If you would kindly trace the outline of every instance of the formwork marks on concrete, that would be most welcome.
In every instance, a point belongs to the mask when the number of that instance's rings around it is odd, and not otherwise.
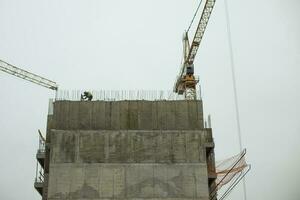
[[[203,129],[203,120],[202,101],[198,100],[192,101],[184,101],[114,101],[110,102],[106,101],[93,101],[89,102],[85,101],[57,101],[54,105],[54,117],[53,117],[55,129],[68,130],[75,130],[79,129],[84,130],[153,130],[196,130]]]
[[[50,188],[49,193],[49,199],[84,199],[86,200],[93,199],[175,199],[179,200],[189,199],[208,200],[208,193],[207,180],[200,177],[207,177],[206,169],[206,165],[202,164],[177,164],[173,165],[163,164],[120,164],[116,165],[112,164],[77,164],[73,165],[67,164],[53,164],[49,170],[53,172],[49,181]]]
[[[134,130],[128,131],[114,131],[110,130],[102,131],[94,131],[80,130],[76,131],[56,130],[51,130],[51,163],[74,163],[78,162],[93,163],[187,163],[205,163],[205,144],[212,144],[211,131],[207,130],[197,131],[148,131]]]

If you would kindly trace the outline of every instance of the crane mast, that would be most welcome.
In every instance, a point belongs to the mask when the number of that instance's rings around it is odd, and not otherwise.
[[[36,84],[47,88],[53,90],[58,90],[58,85],[54,82],[50,80],[40,76],[27,71],[19,68],[8,63],[4,61],[0,60],[0,70],[7,73],[20,78],[31,82]]]
[[[182,67],[181,67],[179,75],[177,77],[174,87],[174,91],[180,95],[185,94],[185,99],[189,99],[191,100],[196,99],[196,86],[200,79],[194,76],[194,60],[196,55],[202,39],[208,23],[210,16],[215,4],[215,0],[206,0],[203,11],[192,42],[190,47],[189,45],[188,32],[184,33],[183,41],[183,45],[184,51]]]

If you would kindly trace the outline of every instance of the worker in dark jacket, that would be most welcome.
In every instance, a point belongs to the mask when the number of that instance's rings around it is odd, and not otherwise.
[[[91,101],[93,97],[94,96],[90,93],[92,92],[86,91],[82,94],[84,95],[81,95],[81,100],[86,100]]]

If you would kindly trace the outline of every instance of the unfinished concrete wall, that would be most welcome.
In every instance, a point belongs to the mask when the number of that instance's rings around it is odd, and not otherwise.
[[[145,199],[154,200],[186,200],[190,199],[209,200],[208,179],[206,159],[206,146],[213,146],[211,129],[203,129],[203,122],[202,101],[130,101],[108,102],[101,101],[83,102],[59,101],[54,103],[54,111],[47,134],[50,152],[48,156],[49,166],[49,175],[47,195],[49,200],[71,200],[75,199],[88,200],[124,199],[133,200]]]
[[[206,168],[206,164],[174,164],[170,165],[149,163],[150,164],[97,164],[93,163],[89,164],[77,163],[72,164],[52,164],[50,168],[51,176],[49,184],[49,200],[60,199],[117,199],[178,199],[182,200],[187,199],[191,199],[208,200],[207,179],[202,177],[207,177]]]
[[[211,132],[207,130],[202,130],[192,131],[188,130],[180,131],[154,131],[142,130],[134,131],[130,130],[126,131],[120,131],[104,130],[94,131],[80,130],[76,131],[56,130],[51,130],[51,147],[50,162],[53,163],[135,163],[205,163],[205,148],[212,143]]]
[[[202,101],[184,101],[114,101],[110,102],[104,101],[59,101],[54,103],[54,114],[53,121],[55,129],[66,130],[148,130],[195,130],[203,129],[203,116]]]

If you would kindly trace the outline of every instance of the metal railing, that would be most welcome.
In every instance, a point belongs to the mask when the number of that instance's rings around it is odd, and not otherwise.
[[[35,183],[43,183],[44,181],[44,171],[42,167],[40,166],[38,162],[37,161],[36,170]]]
[[[40,165],[38,160],[37,159],[36,172],[35,183],[43,183],[44,181],[44,171],[43,166]],[[40,154],[45,153],[45,142],[46,142],[44,137],[42,135],[40,130],[38,130],[39,134],[39,140],[37,154]]]
[[[42,135],[40,130],[38,130],[39,134],[39,138],[38,151],[36,152],[41,153],[45,153],[45,142],[46,142],[44,137]]]

